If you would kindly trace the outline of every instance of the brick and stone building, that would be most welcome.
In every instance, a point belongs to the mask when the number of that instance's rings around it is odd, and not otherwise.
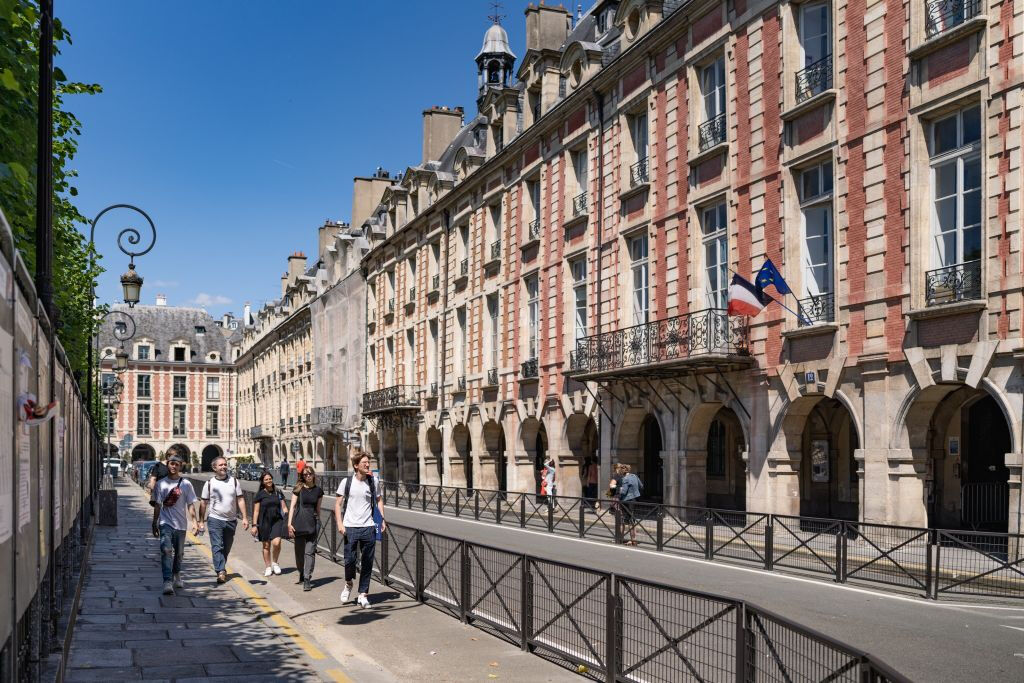
[[[538,462],[554,457],[563,494],[579,494],[581,462],[596,456],[605,482],[612,462],[628,462],[641,474],[648,498],[673,503],[925,526],[1019,529],[1023,400],[1021,212],[1022,3],[1018,1],[805,2],[601,0],[575,20],[562,7],[528,6],[525,51],[517,59],[501,26],[489,27],[477,58],[478,114],[466,122],[458,109],[425,111],[423,157],[390,185],[361,228],[373,247],[363,260],[367,274],[368,384],[362,407],[385,476],[461,486],[534,490]],[[784,273],[794,295],[774,295],[800,316],[773,304],[754,319],[726,316],[727,285],[734,271],[751,280],[767,257]]]
[[[116,305],[99,330],[98,341],[101,382],[106,388],[118,379],[124,385],[118,396],[120,403],[116,411],[108,412],[108,430],[111,442],[123,456],[132,460],[152,460],[174,444],[183,446],[195,465],[207,471],[213,457],[238,453],[235,431],[235,373],[228,351],[228,333],[237,321],[228,314],[217,321],[202,309],[166,305],[166,298],[159,294],[156,305],[138,305],[130,309],[125,305]],[[122,348],[121,339],[132,333],[131,322],[118,312],[129,314],[134,322],[134,335],[123,344],[128,357],[127,371],[114,373],[114,354]]]

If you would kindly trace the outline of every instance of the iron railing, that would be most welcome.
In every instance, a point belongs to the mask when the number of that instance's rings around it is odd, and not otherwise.
[[[501,242],[502,241],[498,240],[491,243],[490,248],[490,260],[495,261],[500,260],[501,254]]]
[[[962,301],[981,299],[981,260],[974,260],[967,262],[936,269],[926,272],[925,294],[927,306],[931,306]]]
[[[431,281],[431,287],[432,291],[438,291],[440,283],[440,275],[433,275]]]
[[[538,358],[531,358],[521,364],[521,378],[526,379],[530,379],[537,378],[539,375]]]
[[[395,299],[393,298],[389,298],[387,306],[387,315],[392,316],[395,310]]]
[[[812,295],[804,299],[798,300],[798,320],[800,326],[810,326],[818,323],[833,322],[835,318],[834,305],[834,294],[829,292],[816,295]]]
[[[797,72],[795,77],[796,87],[796,102],[800,103],[831,88],[833,83],[833,72],[832,55],[829,55],[809,65],[801,71]]]
[[[632,187],[649,182],[648,165],[648,158],[644,157],[630,167],[630,182]]]
[[[262,426],[254,426],[249,429],[249,439],[255,439],[262,438],[264,435]]]
[[[364,414],[405,408],[419,409],[420,405],[418,395],[419,387],[414,385],[396,385],[369,392],[363,394],[362,410]]]
[[[498,368],[492,368],[488,370],[487,377],[487,386],[498,386]]]
[[[703,152],[726,141],[726,115],[723,113],[701,124],[698,129],[699,152]]]
[[[794,572],[835,582],[877,585],[936,599],[939,593],[964,593],[993,595],[1006,598],[1024,598],[1024,536],[1015,534],[943,530],[832,519],[641,502],[626,505],[612,501],[563,496],[541,496],[531,493],[383,482],[384,503],[393,506],[611,543],[630,543],[649,550],[749,566],[768,571]]]
[[[1009,502],[1009,483],[1005,482],[969,482],[962,485],[961,490],[961,523],[973,529],[982,530],[994,524],[999,524],[1005,521]]]
[[[466,392],[466,378],[464,375],[458,377],[456,383],[456,391],[462,393]]]
[[[320,406],[312,408],[309,418],[309,422],[313,425],[336,426],[342,423],[344,411],[342,406]]]
[[[981,6],[981,0],[925,0],[925,26],[927,38],[931,38],[955,27],[980,14]]]
[[[572,211],[573,217],[577,217],[587,213],[587,193],[583,192],[576,196],[572,200]]]
[[[538,241],[540,238],[540,220],[539,218],[532,221],[528,224],[528,243],[531,242]]]
[[[469,271],[469,267],[468,258],[462,260],[460,264],[460,276],[467,276]]]
[[[416,288],[414,287],[409,287],[406,305],[407,306],[411,305],[415,303],[416,292]]]
[[[748,346],[748,325],[745,317],[729,316],[724,309],[707,309],[579,339],[570,360],[570,372],[582,374],[616,370],[624,368],[645,366],[672,361],[682,361],[693,357],[711,354],[746,355]]]

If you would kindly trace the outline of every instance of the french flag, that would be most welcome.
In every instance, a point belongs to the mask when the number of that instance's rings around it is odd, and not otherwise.
[[[728,291],[728,306],[727,311],[728,315],[740,315],[757,316],[773,298],[751,283],[737,274],[734,274]]]

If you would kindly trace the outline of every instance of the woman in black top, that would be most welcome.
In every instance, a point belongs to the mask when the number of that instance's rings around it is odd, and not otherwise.
[[[293,491],[292,501],[288,515],[288,534],[294,538],[295,560],[305,592],[311,590],[311,577],[315,562],[316,540],[319,531],[320,507],[324,492],[316,485],[314,469],[308,465],[302,470],[300,478]]]
[[[273,476],[268,470],[263,470],[260,480],[260,488],[255,497],[252,515],[256,522],[251,529],[252,534],[262,542],[263,550],[263,557],[266,567],[264,576],[281,575],[281,570],[278,562],[281,552],[281,539],[287,536],[285,516],[287,511],[283,495],[275,486]]]

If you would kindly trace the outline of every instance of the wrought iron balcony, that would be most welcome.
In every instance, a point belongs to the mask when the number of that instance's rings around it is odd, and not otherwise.
[[[726,115],[723,113],[701,124],[698,129],[699,147],[699,151],[703,152],[715,146],[724,142],[726,138]]]
[[[391,297],[388,301],[386,310],[385,314],[386,322],[393,318],[395,309],[395,299]]]
[[[707,309],[588,337],[577,341],[576,349],[570,356],[570,375],[583,378],[596,375],[634,375],[655,374],[684,365],[706,364],[719,366],[748,363],[748,323],[746,317],[728,316],[724,309]]]
[[[975,260],[933,270],[926,272],[926,306],[932,306],[962,301],[976,300],[981,298],[981,260]]]
[[[926,35],[929,39],[957,26],[978,15],[981,9],[981,0],[925,0],[925,23]]]
[[[407,311],[415,306],[416,300],[416,287],[410,287],[408,291],[408,295],[407,299],[405,303],[405,307]]]
[[[343,414],[343,408],[340,406],[320,406],[312,409],[308,417],[308,421],[311,425],[328,426],[337,426],[342,424]]]
[[[498,385],[498,368],[492,368],[488,370],[486,384],[493,387]]]
[[[458,376],[456,383],[456,387],[455,389],[456,393],[464,393],[466,390],[466,376]]]
[[[468,276],[469,268],[468,259],[462,259],[460,266],[460,276]]]
[[[833,77],[832,55],[829,55],[798,72],[795,77],[796,87],[796,101],[799,103],[825,91],[832,87]]]
[[[264,437],[263,430],[262,426],[254,426],[249,429],[248,433],[250,439],[258,439]]]
[[[386,388],[365,393],[363,397],[362,413],[367,414],[399,410],[417,410],[421,407],[418,395],[419,387],[412,385],[395,385]]]
[[[521,364],[521,379],[536,379],[539,375],[539,367],[537,358],[531,358]]]
[[[429,392],[431,397],[438,397],[438,383],[435,381],[430,384]]]
[[[432,276],[431,285],[432,291],[438,291],[440,283],[440,277],[441,276],[437,275]]]
[[[539,241],[541,233],[540,220],[539,218],[529,223],[528,228],[528,242]]]
[[[491,243],[490,248],[490,260],[493,261],[500,260],[501,254],[501,242],[502,241],[498,240]]]
[[[577,217],[587,213],[587,193],[583,192],[572,199],[572,211],[573,217]]]
[[[813,295],[798,301],[799,326],[807,326],[834,321],[834,294],[829,292]]]
[[[641,159],[630,167],[630,182],[632,187],[634,187],[649,182],[648,165],[648,158]]]

